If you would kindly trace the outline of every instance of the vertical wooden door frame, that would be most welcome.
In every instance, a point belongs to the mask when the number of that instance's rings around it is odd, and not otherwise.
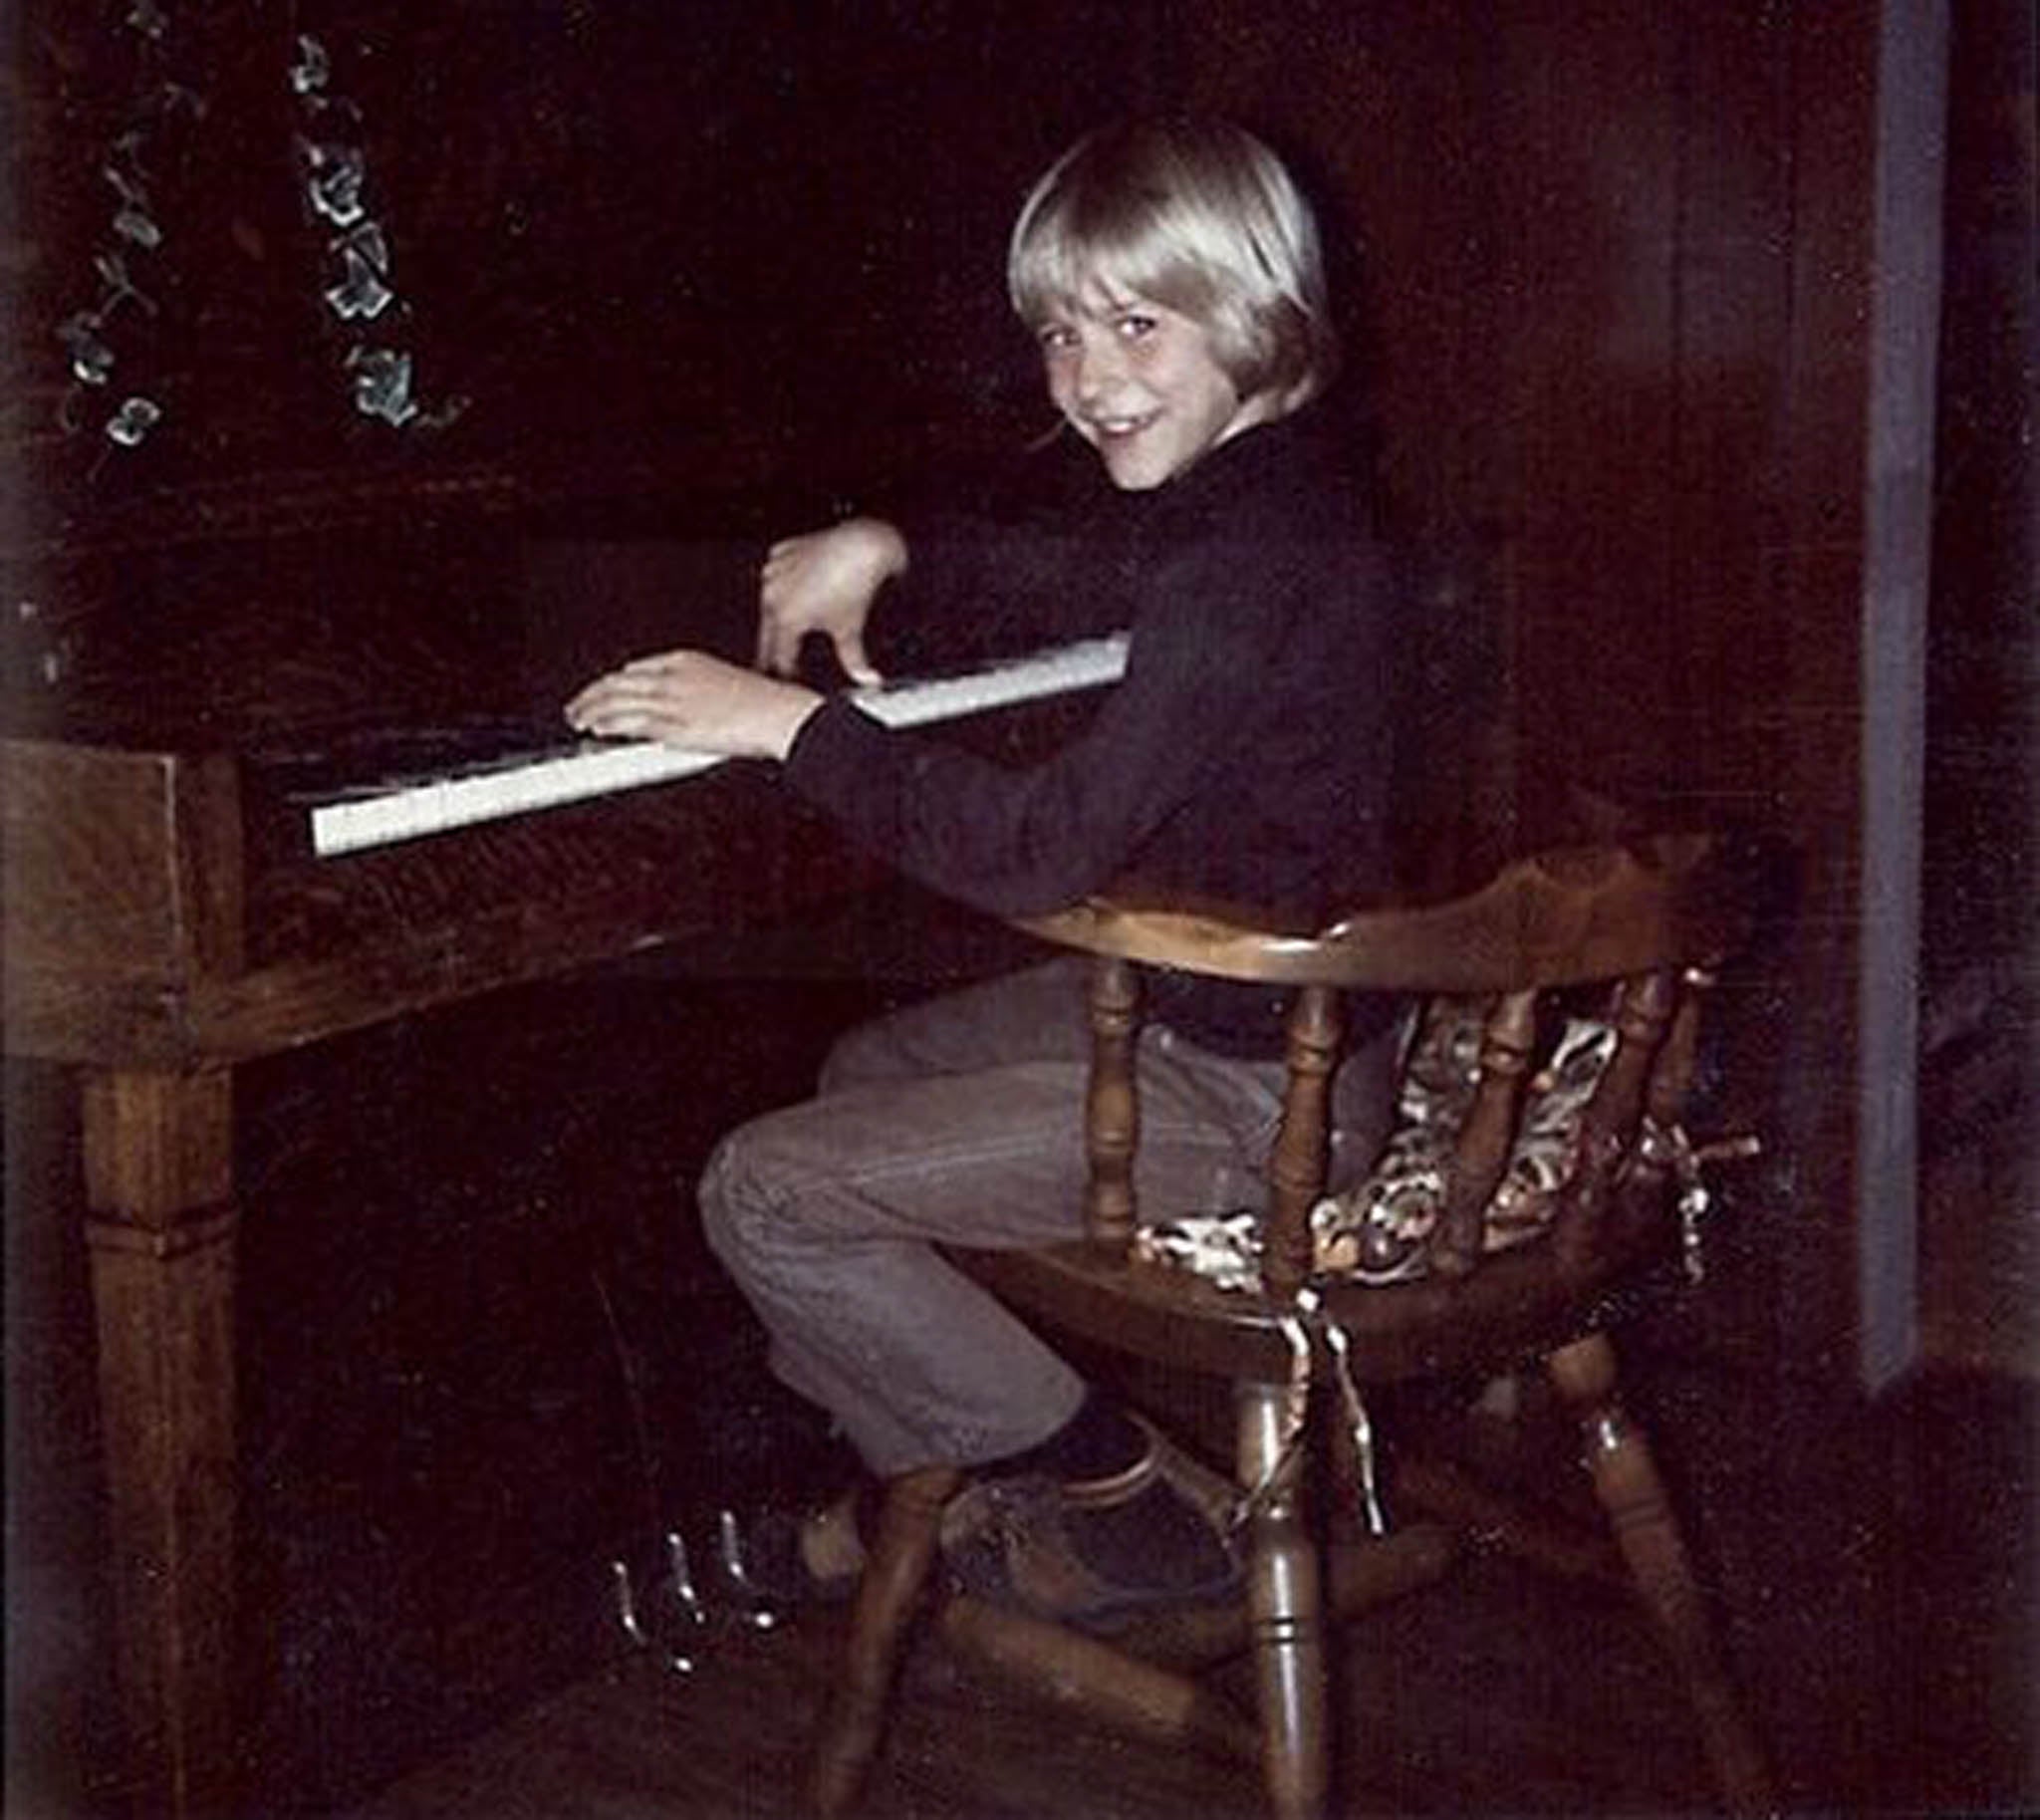
[[[1948,67],[1948,0],[1884,0],[1878,28],[1861,637],[1862,681],[1860,931],[1857,980],[1856,1160],[1858,1370],[1868,1390],[1890,1383],[1912,1364],[1919,1343],[1916,1102],[1924,757],[1926,613],[1929,587]]]

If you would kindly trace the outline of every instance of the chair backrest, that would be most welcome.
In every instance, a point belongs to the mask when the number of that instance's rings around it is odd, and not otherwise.
[[[1327,1261],[1312,1219],[1325,1187],[1331,1078],[1338,1059],[1341,993],[1361,989],[1476,1001],[1478,1034],[1444,1155],[1435,1159],[1439,1203],[1422,1247],[1421,1268],[1445,1277],[1468,1274],[1491,1248],[1487,1217],[1512,1163],[1522,1158],[1526,1115],[1548,1104],[1538,1071],[1554,1021],[1543,1008],[1551,996],[1590,1002],[1605,1025],[1589,1094],[1574,1096],[1570,1166],[1542,1208],[1562,1270],[1590,1268],[1614,1197],[1657,1195],[1668,1159],[1641,1135],[1675,1130],[1692,1074],[1700,984],[1747,932],[1749,897],[1737,857],[1711,836],[1680,833],[1541,852],[1507,866],[1479,890],[1443,902],[1370,905],[1312,932],[1272,928],[1221,909],[1160,905],[1130,893],[1025,921],[1035,933],[1099,956],[1093,999],[1094,1056],[1088,1113],[1092,1172],[1086,1219],[1097,1243],[1123,1250],[1137,1226],[1131,1162],[1139,1128],[1133,1060],[1138,1008],[1135,962],[1297,987],[1288,1025],[1288,1084],[1261,1240],[1261,1279],[1268,1294],[1286,1299]]]

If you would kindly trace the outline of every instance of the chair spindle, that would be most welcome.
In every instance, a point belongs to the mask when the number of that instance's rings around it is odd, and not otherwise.
[[[1308,986],[1299,993],[1286,1026],[1288,1077],[1280,1126],[1269,1164],[1270,1203],[1264,1227],[1262,1269],[1265,1289],[1276,1297],[1292,1297],[1310,1275],[1313,1259],[1310,1216],[1326,1180],[1330,1123],[1330,1085],[1337,1061],[1341,1019],[1337,993],[1328,987]]]
[[[1087,1234],[1103,1248],[1123,1253],[1131,1246],[1137,1211],[1132,1166],[1139,1139],[1140,1112],[1134,1058],[1140,1007],[1139,985],[1133,966],[1124,958],[1110,955],[1097,958],[1092,971],[1089,1008],[1093,1061],[1086,1102],[1086,1126],[1089,1169],[1085,1205]]]
[[[1663,968],[1624,981],[1615,1012],[1618,1041],[1614,1056],[1583,1113],[1575,1173],[1560,1201],[1551,1236],[1561,1268],[1586,1268],[1596,1258],[1608,1205],[1619,1184],[1620,1168],[1633,1151],[1640,1131],[1648,1090],[1660,1055],[1678,991],[1676,975]]]
[[[1430,1255],[1431,1268],[1446,1276],[1464,1276],[1477,1265],[1483,1249],[1483,1215],[1506,1166],[1536,1034],[1537,992],[1526,990],[1501,994],[1490,1011],[1483,1031],[1476,1092],[1455,1144],[1446,1179],[1445,1201]]]

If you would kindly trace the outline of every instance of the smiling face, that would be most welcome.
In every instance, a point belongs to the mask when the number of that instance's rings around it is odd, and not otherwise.
[[[1267,415],[1264,399],[1243,399],[1215,358],[1208,331],[1194,319],[1148,299],[1092,288],[1038,326],[1051,399],[1068,422],[1099,452],[1113,484],[1124,490],[1151,490],[1186,470],[1209,449]]]

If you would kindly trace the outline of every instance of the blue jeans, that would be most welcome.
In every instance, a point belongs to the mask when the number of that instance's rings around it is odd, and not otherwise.
[[[1022,1323],[941,1257],[931,1241],[974,1247],[1022,1247],[1082,1236],[1083,1116],[1090,1043],[1084,999],[1088,962],[1073,956],[913,1006],[851,1031],[828,1057],[815,1099],[762,1117],[725,1138],[704,1172],[699,1195],[708,1240],[769,1331],[772,1368],[793,1390],[825,1408],[878,1475],[938,1462],[970,1466],[1032,1446],[1063,1427],[1084,1399],[1084,1382]],[[1135,1180],[1144,1219],[1258,1204],[1280,1109],[1283,1066],[1219,1056],[1152,1024],[1140,1037],[1141,1141]],[[1370,1162],[1388,1123],[1394,1041],[1387,1037],[1347,1060],[1338,1089],[1339,1156]]]

